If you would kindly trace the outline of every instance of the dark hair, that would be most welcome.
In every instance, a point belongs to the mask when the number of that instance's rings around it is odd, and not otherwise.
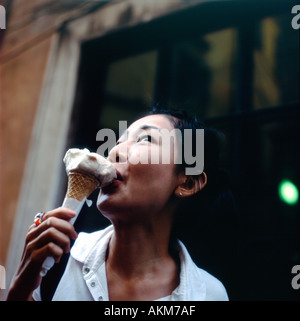
[[[217,198],[222,198],[222,192],[231,185],[229,173],[220,166],[220,157],[221,149],[224,139],[224,135],[219,131],[215,129],[207,127],[203,122],[194,117],[190,116],[185,110],[173,109],[163,109],[155,106],[146,114],[148,115],[161,114],[167,116],[175,127],[180,130],[182,135],[182,153],[184,153],[184,147],[185,141],[184,139],[185,129],[189,129],[192,130],[192,152],[195,156],[196,146],[196,129],[204,129],[204,171],[208,177],[208,184],[210,191],[214,193]],[[179,165],[183,171],[186,167],[192,166],[185,162],[185,158],[182,154],[182,164]]]
[[[236,243],[237,231],[236,227],[237,219],[236,215],[237,211],[235,200],[233,194],[233,183],[228,171],[221,167],[220,162],[220,154],[225,138],[221,132],[215,129],[207,127],[204,123],[196,118],[189,115],[186,111],[177,109],[165,109],[155,106],[147,115],[161,114],[167,116],[176,128],[180,129],[182,134],[182,144],[184,144],[184,129],[191,129],[192,133],[193,155],[195,155],[196,133],[196,129],[204,129],[204,171],[207,176],[207,184],[204,189],[192,196],[184,199],[179,205],[174,218],[173,227],[171,236],[170,249],[173,252],[172,248],[175,243],[174,239],[181,239],[188,247],[191,254],[197,263],[197,258],[201,260],[200,265],[208,268],[213,272],[222,277],[222,272],[226,273],[226,260],[230,260],[236,249]],[[187,165],[182,156],[183,164],[179,165],[183,170]],[[219,268],[222,263],[222,271],[218,270],[217,265]],[[219,256],[211,255],[217,251]],[[184,151],[184,145],[181,150]]]

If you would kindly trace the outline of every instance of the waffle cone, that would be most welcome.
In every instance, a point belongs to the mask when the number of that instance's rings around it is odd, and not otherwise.
[[[81,173],[77,172],[70,172],[68,178],[68,187],[67,192],[65,197],[68,198],[72,198],[81,201],[86,197],[86,198],[90,196],[90,195],[96,188],[100,186],[100,183],[94,176]]]

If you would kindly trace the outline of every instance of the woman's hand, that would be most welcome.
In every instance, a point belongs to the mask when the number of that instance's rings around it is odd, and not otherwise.
[[[75,212],[66,208],[58,208],[48,212],[42,217],[42,222],[38,227],[34,224],[30,226],[29,230],[26,237],[24,249],[20,265],[12,282],[7,298],[7,300],[31,300],[33,291],[40,285],[42,279],[40,273],[44,260],[49,256],[54,257],[56,263],[58,263],[63,253],[68,253],[70,250],[70,239],[77,239],[77,234],[72,224],[68,222],[68,221],[75,216]]]

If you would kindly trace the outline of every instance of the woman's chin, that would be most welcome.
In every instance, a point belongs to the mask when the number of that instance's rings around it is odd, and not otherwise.
[[[120,212],[124,204],[125,203],[118,199],[118,195],[114,194],[110,194],[102,193],[102,190],[99,194],[97,201],[97,207],[100,212],[107,218]]]

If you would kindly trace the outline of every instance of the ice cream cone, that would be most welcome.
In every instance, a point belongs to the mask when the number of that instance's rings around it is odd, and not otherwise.
[[[68,187],[62,206],[70,209],[74,211],[76,215],[68,221],[73,225],[86,200],[95,189],[110,182],[117,177],[116,171],[110,162],[99,155],[94,153],[90,153],[87,149],[82,150],[76,149],[67,150],[64,160],[68,177]],[[48,270],[53,266],[55,262],[53,257],[51,256],[45,259],[40,273],[42,277],[46,275]]]
[[[88,198],[93,191],[100,186],[100,184],[99,180],[94,177],[94,176],[78,172],[72,171],[70,171],[68,177],[68,185],[67,192],[65,198],[70,198],[75,199],[81,202],[84,198]]]

